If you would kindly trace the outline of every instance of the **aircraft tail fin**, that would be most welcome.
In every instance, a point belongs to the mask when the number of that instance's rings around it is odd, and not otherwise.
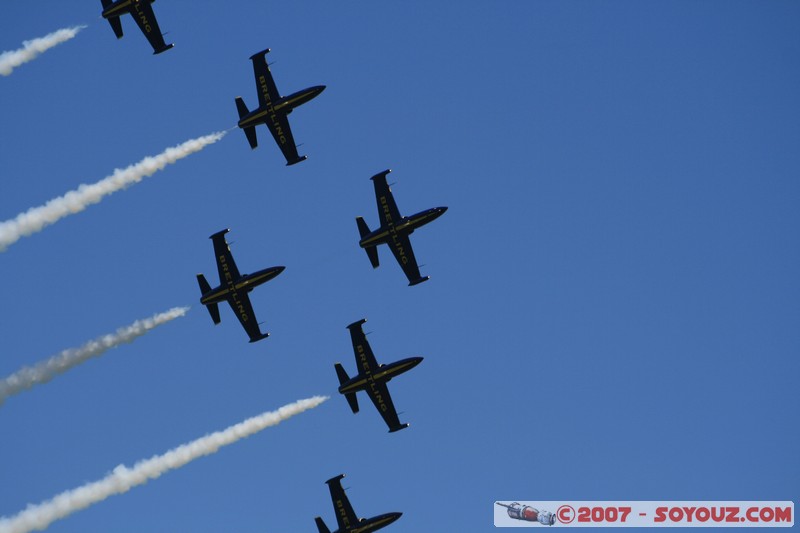
[[[321,517],[315,517],[315,520],[319,533],[330,533],[330,531],[326,525]]]
[[[212,320],[215,324],[220,324],[220,317],[218,305],[219,304],[214,303],[208,304],[206,306],[211,316]],[[201,291],[201,295],[205,294],[211,291],[211,287],[205,278],[203,274],[197,274],[197,278],[199,286]]]
[[[391,428],[389,431],[391,433],[404,429],[410,426],[410,424],[408,423],[403,423]]]
[[[243,128],[244,132],[251,147],[251,149],[255,149],[257,146],[257,139],[255,127],[253,126]],[[241,97],[236,97],[235,101],[240,120],[244,118],[249,112],[248,108]]]
[[[376,246],[370,246],[364,248],[374,269],[379,266],[379,261],[378,254]],[[356,221],[358,226],[359,232],[362,239],[367,236],[370,232],[369,228],[365,222],[362,217],[356,217]]]
[[[353,413],[358,413],[359,409],[357,398],[355,392],[351,393],[346,393],[345,396],[351,409]],[[340,363],[336,363],[335,367],[340,384],[341,385],[345,383],[350,380],[348,375]]]

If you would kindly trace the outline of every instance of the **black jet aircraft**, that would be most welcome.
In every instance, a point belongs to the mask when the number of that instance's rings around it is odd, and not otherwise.
[[[365,391],[376,407],[389,428],[389,432],[394,432],[406,428],[409,424],[401,424],[387,387],[387,382],[393,378],[413,368],[422,361],[423,357],[412,357],[388,364],[378,364],[362,329],[362,325],[367,319],[363,319],[347,326],[350,332],[357,365],[359,373],[351,379],[340,363],[336,363],[335,367],[340,384],[338,391],[345,396],[353,413],[357,413],[359,409],[356,395],[356,391]]]
[[[213,242],[220,281],[220,285],[212,290],[202,273],[196,275],[201,291],[200,303],[206,306],[215,325],[220,323],[220,317],[218,303],[227,301],[250,338],[251,343],[268,337],[269,333],[261,333],[248,294],[253,288],[274,278],[284,270],[285,266],[276,266],[258,271],[252,274],[240,275],[224,236],[230,229],[225,229],[210,236]]]
[[[360,247],[364,248],[374,269],[380,265],[376,246],[380,244],[387,244],[409,280],[409,286],[413,286],[428,280],[429,276],[421,277],[410,241],[409,236],[416,229],[434,220],[446,212],[447,207],[438,207],[429,209],[407,217],[401,216],[395,202],[390,188],[387,183],[386,176],[392,171],[388,169],[383,172],[375,175],[371,179],[374,184],[379,217],[382,225],[374,231],[370,230],[362,217],[355,217],[361,238],[359,242]]]
[[[166,44],[159,27],[151,5],[156,0],[101,0],[103,8],[102,17],[108,20],[115,34],[118,39],[123,37],[123,31],[119,17],[124,14],[130,14],[153,48],[156,55],[172,48],[174,44]]]
[[[341,484],[341,479],[346,477],[342,474],[326,481],[329,487],[338,525],[338,529],[332,533],[367,533],[379,530],[400,518],[403,514],[399,512],[386,513],[367,519],[357,517]],[[314,517],[319,533],[331,533],[321,517]]]
[[[287,161],[287,166],[306,160],[307,156],[298,156],[297,148],[288,121],[288,116],[293,109],[307,102],[317,96],[326,88],[322,85],[307,88],[282,98],[275,84],[266,60],[266,55],[271,49],[266,49],[251,56],[258,94],[259,107],[250,112],[240,96],[235,99],[239,117],[238,127],[242,128],[252,149],[257,147],[256,125],[265,124],[272,134]]]

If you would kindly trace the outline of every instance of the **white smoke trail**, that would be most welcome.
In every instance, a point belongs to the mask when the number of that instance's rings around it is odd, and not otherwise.
[[[162,169],[168,165],[201,150],[208,145],[220,140],[227,132],[218,132],[187,141],[177,146],[169,148],[157,155],[146,157],[137,163],[122,169],[117,169],[109,176],[91,185],[82,184],[76,189],[49,201],[44,205],[32,208],[14,218],[0,223],[0,253],[20,238],[35,233],[69,215],[80,212],[90,205],[100,202],[102,198],[136,183]]]
[[[23,511],[14,516],[0,518],[0,533],[24,533],[34,530],[43,530],[55,521],[103,500],[110,496],[123,493],[136,486],[157,478],[170,470],[176,469],[195,459],[214,453],[221,447],[235,442],[317,406],[328,399],[328,397],[316,396],[286,405],[275,411],[264,413],[223,430],[205,436],[160,455],[138,462],[131,469],[119,464],[112,472],[102,479],[62,493],[49,500],[37,505],[30,505]]]
[[[176,307],[166,312],[158,314],[146,319],[136,321],[132,325],[118,329],[115,333],[102,336],[89,342],[78,348],[68,349],[32,367],[25,367],[13,374],[0,380],[0,406],[9,397],[31,388],[36,385],[48,382],[58,375],[90,359],[101,355],[108,350],[124,343],[129,343],[158,326],[185,315],[189,307]]]
[[[36,58],[38,55],[55,46],[71,39],[82,29],[87,26],[76,26],[76,27],[61,29],[42,37],[27,41],[23,41],[23,47],[19,49],[0,53],[0,75],[8,76],[12,73],[13,69]]]

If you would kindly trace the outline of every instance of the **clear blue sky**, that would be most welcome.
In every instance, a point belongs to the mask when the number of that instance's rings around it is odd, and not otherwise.
[[[186,316],[30,392],[11,398],[0,409],[0,515],[8,515],[126,465],[303,397],[328,393],[332,400],[283,424],[51,525],[52,532],[315,531],[313,516],[336,523],[324,480],[342,472],[358,515],[403,511],[391,531],[491,531],[494,500],[795,500],[799,497],[800,251],[800,99],[800,3],[788,1],[554,2],[270,2],[157,2],[153,7],[173,49],[157,57],[129,17],[119,42],[100,15],[101,4],[7,0],[0,23],[0,51],[66,26],[89,24],[78,36],[0,79],[0,221],[187,139],[235,126],[238,94],[253,108],[257,96],[248,56],[268,46],[276,85],[285,94],[320,83],[328,90],[290,116],[294,135],[309,160],[288,168],[264,127],[252,152],[240,130],[141,183],[13,245],[0,258],[5,301],[0,317],[0,376],[177,304],[194,306]],[[449,212],[411,237],[427,283],[411,288],[385,248],[376,272],[357,244],[356,215],[378,222],[370,175],[387,168],[402,214],[446,204]],[[243,272],[284,264],[287,271],[251,294],[255,311],[273,336],[251,346],[229,308],[216,328],[199,302],[196,272],[217,281],[209,234],[229,226],[235,259]],[[363,317],[379,362],[422,354],[424,363],[390,383],[395,405],[412,428],[390,435],[365,396],[357,416],[336,392],[335,361],[354,371],[354,361],[346,325]]]

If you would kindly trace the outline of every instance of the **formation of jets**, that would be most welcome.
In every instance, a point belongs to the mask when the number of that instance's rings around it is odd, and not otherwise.
[[[242,129],[252,149],[257,147],[256,125],[264,124],[270,132],[289,166],[305,160],[307,156],[300,156],[287,117],[297,107],[313,99],[325,89],[324,85],[313,86],[282,97],[273,79],[266,57],[271,50],[267,48],[251,56],[258,98],[258,107],[250,111],[241,97],[234,98],[239,116],[238,127]],[[355,217],[360,237],[359,246],[365,250],[373,268],[379,267],[378,246],[386,243],[405,275],[411,287],[430,279],[421,275],[409,237],[414,231],[444,214],[448,207],[434,207],[406,217],[401,216],[386,178],[391,169],[372,176],[380,226],[372,232],[362,217]],[[221,322],[219,303],[227,301],[252,343],[268,338],[269,333],[262,333],[248,294],[256,287],[277,277],[286,267],[274,266],[248,274],[240,274],[225,237],[228,228],[211,235],[219,278],[219,286],[212,288],[203,274],[196,274],[201,293],[200,303],[206,307],[215,325]],[[338,392],[344,396],[353,413],[359,412],[357,392],[364,390],[392,433],[408,427],[409,423],[401,423],[386,384],[393,378],[412,369],[422,361],[423,357],[411,357],[387,364],[378,364],[362,328],[366,318],[348,325],[356,362],[356,374],[351,378],[339,362],[334,365],[339,382]],[[120,15],[130,14],[157,55],[172,48],[174,44],[166,44],[151,5],[155,0],[102,0],[102,17],[108,20],[117,38],[123,37]],[[398,520],[402,513],[392,512],[366,519],[357,517],[341,485],[343,474],[327,480],[339,527],[334,533],[365,533],[378,530]],[[331,533],[320,516],[314,519],[320,533]]]

